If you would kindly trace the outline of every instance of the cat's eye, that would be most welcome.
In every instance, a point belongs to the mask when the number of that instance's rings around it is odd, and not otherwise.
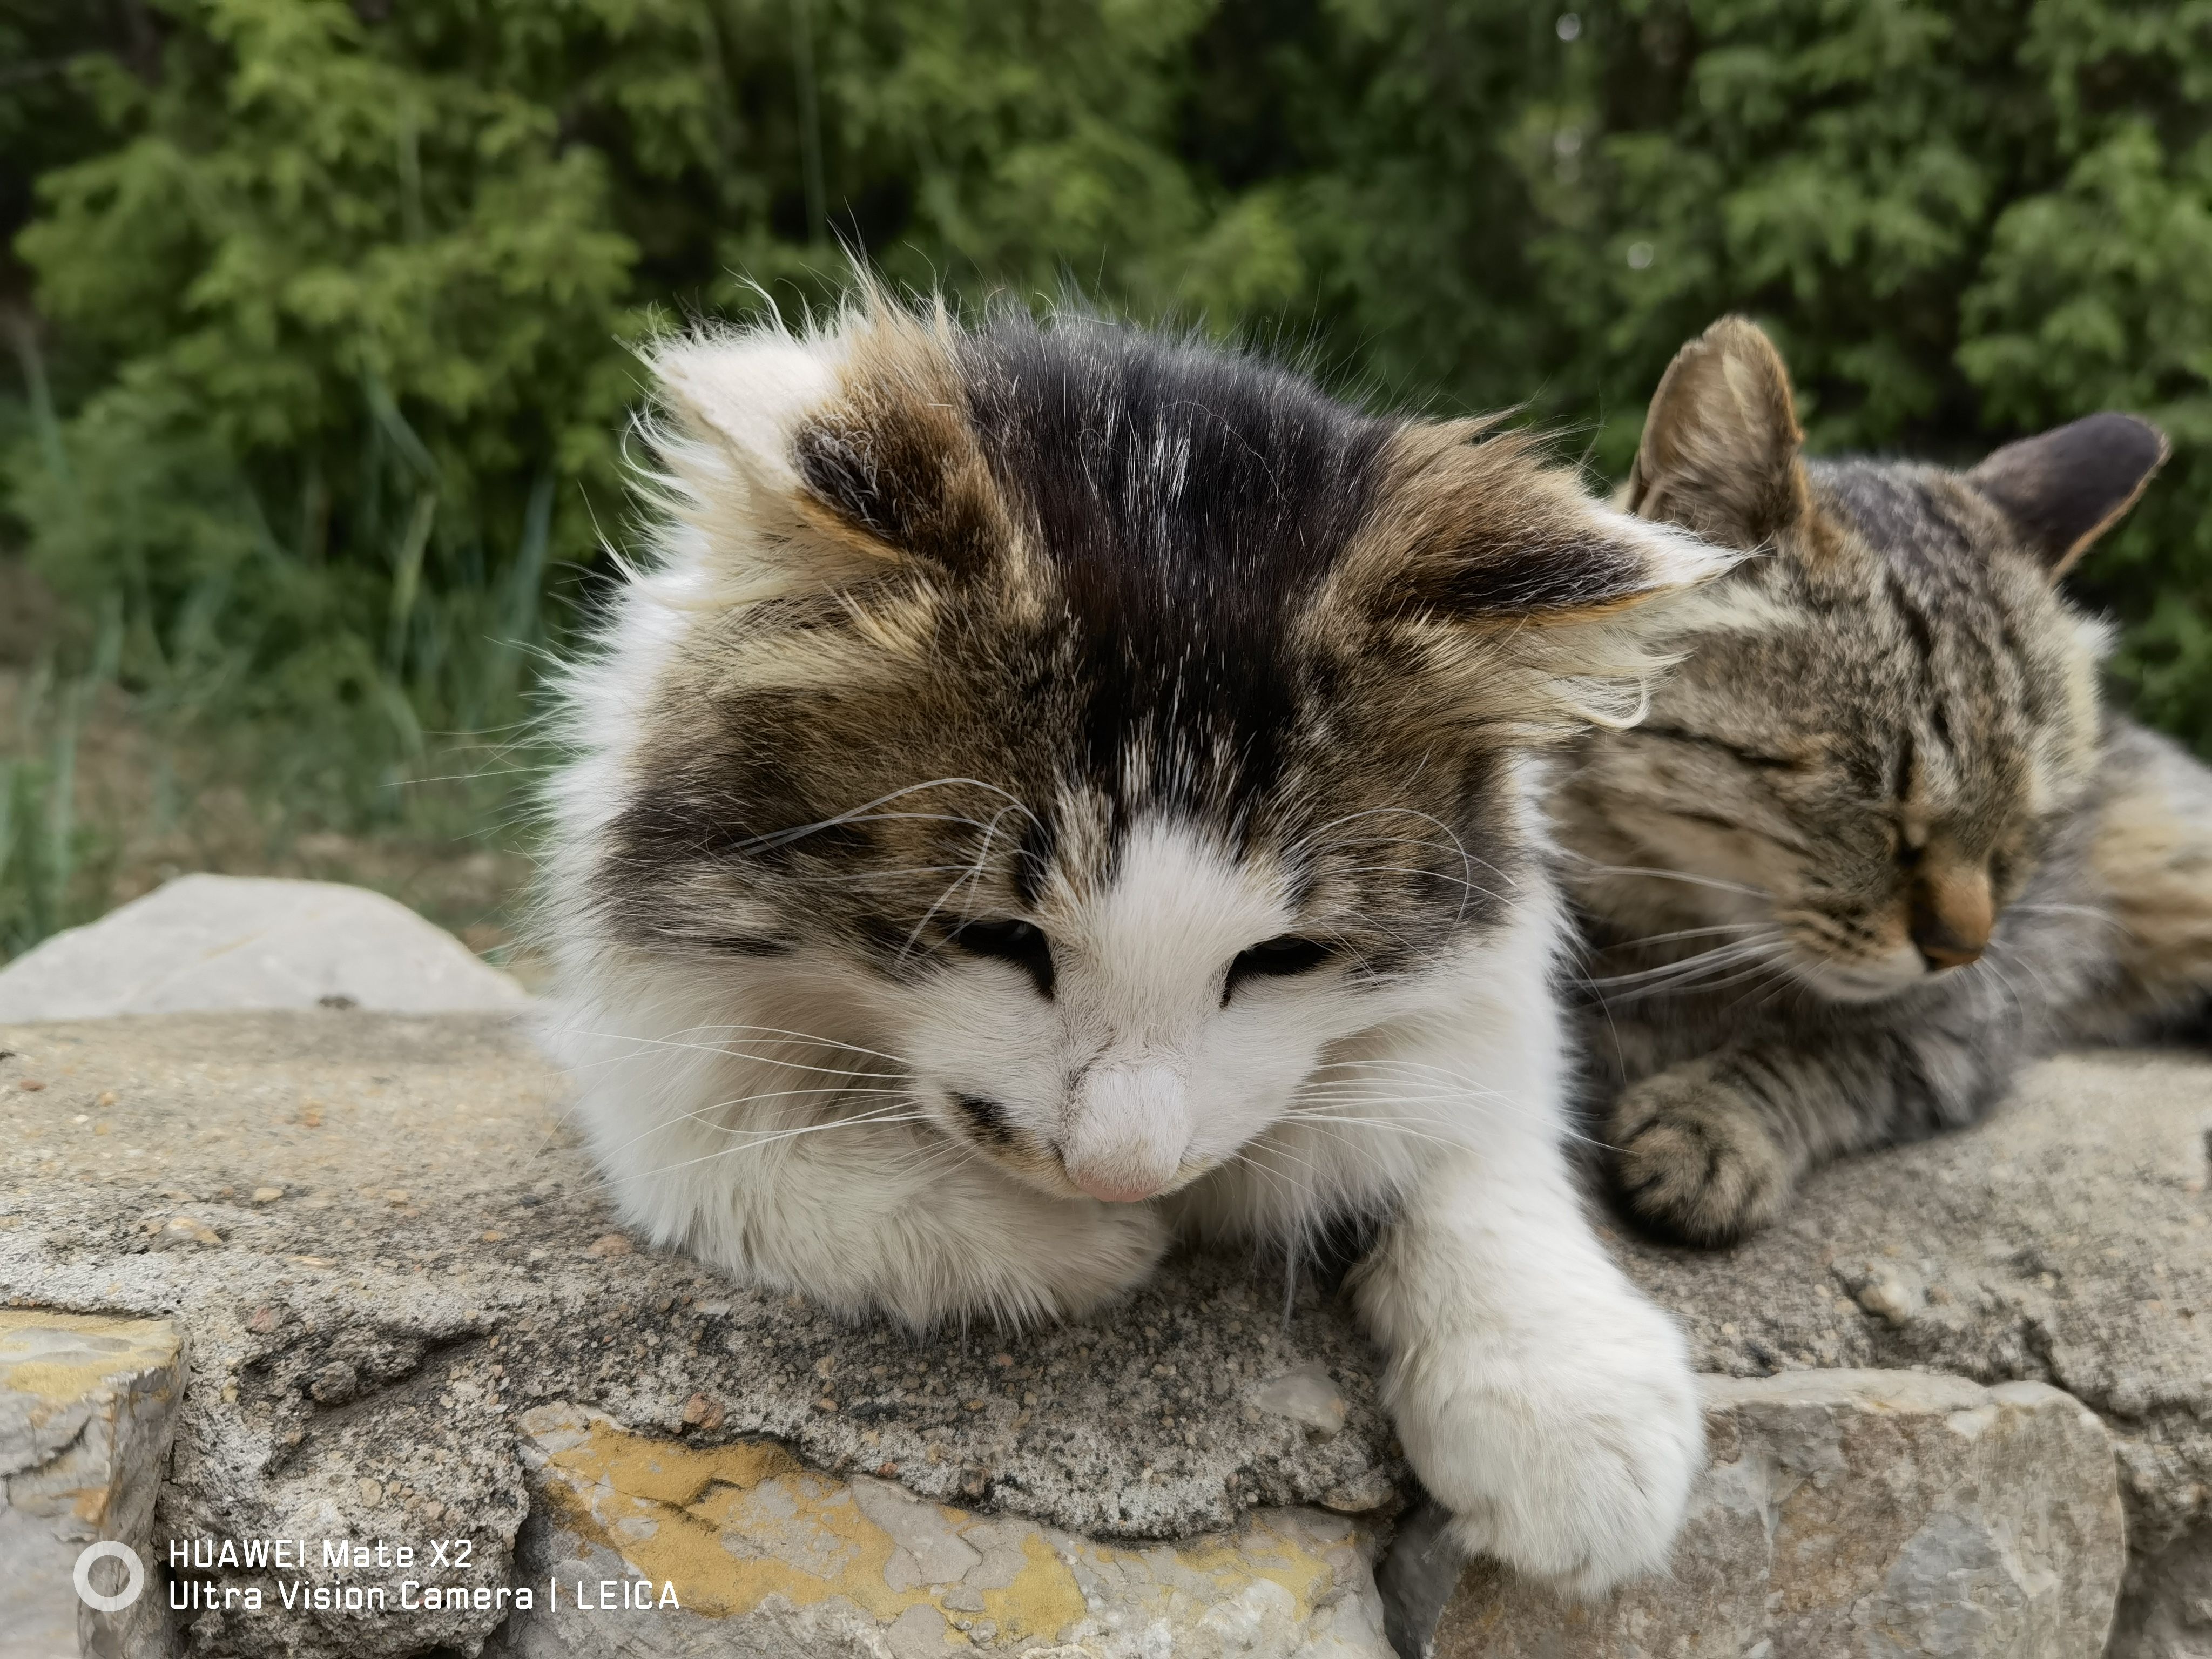
[[[968,921],[951,933],[951,943],[971,954],[1010,962],[1029,973],[1040,994],[1049,999],[1054,992],[1054,968],[1049,944],[1044,933],[1033,924],[1017,919]]]
[[[1224,986],[1223,1000],[1224,1007],[1240,984],[1256,978],[1291,976],[1306,973],[1323,964],[1332,955],[1329,947],[1316,940],[1294,935],[1284,935],[1263,941],[1239,954],[1231,963]]]

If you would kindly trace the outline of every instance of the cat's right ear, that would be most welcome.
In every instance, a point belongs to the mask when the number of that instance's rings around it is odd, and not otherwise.
[[[1801,455],[1802,439],[1787,370],[1772,343],[1755,324],[1740,316],[1723,319],[1678,351],[1654,395],[1626,494],[1625,506],[1639,517],[1680,525],[1713,542],[1747,550],[1759,547],[1804,517],[1809,510],[1809,490]]]
[[[966,400],[941,330],[874,296],[832,331],[801,338],[777,331],[673,341],[652,356],[669,428],[657,436],[678,518],[702,532],[701,556],[724,599],[838,587],[908,567],[956,579],[1003,558],[1012,541],[1006,514],[966,416]]]
[[[867,543],[820,523],[799,465],[799,442],[810,422],[838,403],[838,362],[822,341],[799,339],[776,329],[737,335],[684,337],[664,342],[647,359],[657,381],[659,414],[646,428],[659,465],[649,481],[663,499],[669,554],[692,581],[696,602],[720,606],[839,587],[880,572],[884,562]]]

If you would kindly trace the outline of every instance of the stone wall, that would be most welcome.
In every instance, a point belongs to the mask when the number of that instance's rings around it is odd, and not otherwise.
[[[2062,1058],[1987,1126],[1824,1174],[1783,1227],[1736,1253],[1698,1255],[1616,1241],[1632,1273],[1683,1316],[1710,1382],[1715,1454],[1671,1578],[1581,1609],[1442,1557],[1375,1401],[1375,1358],[1333,1297],[1302,1285],[1285,1316],[1280,1267],[1236,1259],[1187,1259],[1100,1324],[1012,1334],[978,1330],[922,1344],[747,1291],[625,1237],[556,1111],[562,1085],[508,1018],[315,1011],[112,1019],[0,1030],[0,1303],[169,1322],[186,1336],[188,1372],[164,1480],[134,1465],[168,1627],[132,1639],[212,1655],[430,1655],[434,1652],[915,1655],[971,1649],[1087,1659],[1166,1654],[1437,1654],[2095,1655],[2116,1615],[2121,1659],[2212,1655],[2203,1569],[2212,1521],[2212,1205],[2204,1194],[2212,1067],[2179,1054]],[[306,1568],[166,1568],[169,1540],[308,1540]],[[413,1564],[326,1565],[330,1539],[415,1549]],[[283,1607],[289,1580],[338,1599],[330,1608]],[[372,1587],[387,1595],[380,1615],[342,1605]]]

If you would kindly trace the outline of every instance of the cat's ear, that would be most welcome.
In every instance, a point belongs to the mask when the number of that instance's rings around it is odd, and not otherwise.
[[[1809,492],[1801,455],[1802,438],[1786,367],[1767,335],[1747,318],[1728,316],[1679,350],[1654,394],[1624,501],[1638,517],[1681,525],[1711,540],[1745,549],[1758,547],[1803,518],[1809,510]]]
[[[2171,451],[2161,430],[2138,417],[2109,412],[2096,414],[1998,449],[1965,476],[1972,486],[2008,516],[2032,552],[2057,580],[2135,503]]]
[[[1674,603],[1735,566],[1743,556],[1676,526],[1639,520],[1591,500],[1571,472],[1544,465],[1528,434],[1465,422],[1403,427],[1389,439],[1368,516],[1326,586],[1311,620],[1362,662],[1391,664],[1407,686],[1436,696],[1437,719],[1551,737],[1584,721],[1634,719],[1650,675],[1661,668],[1700,607]]]
[[[955,578],[1002,557],[1011,540],[1007,515],[972,429],[946,331],[872,295],[834,329],[803,339],[779,331],[675,341],[651,358],[674,430],[659,441],[680,518],[703,532],[702,557],[712,569],[749,598],[787,590],[837,586],[908,565]]]
[[[1370,605],[1401,614],[1410,610],[1460,623],[1507,623],[1516,627],[1572,623],[1612,614],[1705,582],[1735,564],[1737,556],[1677,528],[1620,513],[1590,500],[1571,474],[1544,465],[1525,432],[1492,432],[1487,422],[1455,422],[1403,427],[1389,441],[1368,520],[1346,556],[1346,574],[1365,591]]]

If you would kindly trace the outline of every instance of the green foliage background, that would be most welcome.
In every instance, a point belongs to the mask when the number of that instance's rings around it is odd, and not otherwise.
[[[1369,397],[1442,410],[1520,404],[1609,477],[1625,468],[1648,393],[1675,346],[1725,310],[1748,310],[1775,331],[1800,380],[1814,444],[1970,458],[2007,438],[2106,406],[2148,413],[2174,437],[2175,461],[2081,584],[2128,624],[2117,671],[2145,714],[2212,753],[2212,3],[2196,0],[1574,0],[1577,11],[1476,0],[0,0],[0,312],[21,374],[0,405],[0,544],[18,544],[68,603],[82,655],[104,647],[120,681],[280,757],[283,791],[336,821],[374,817],[447,733],[514,720],[533,660],[603,534],[622,534],[621,419],[640,389],[629,343],[672,320],[817,304],[837,289],[846,240],[902,284],[1048,303],[1067,294],[1303,356]]]

